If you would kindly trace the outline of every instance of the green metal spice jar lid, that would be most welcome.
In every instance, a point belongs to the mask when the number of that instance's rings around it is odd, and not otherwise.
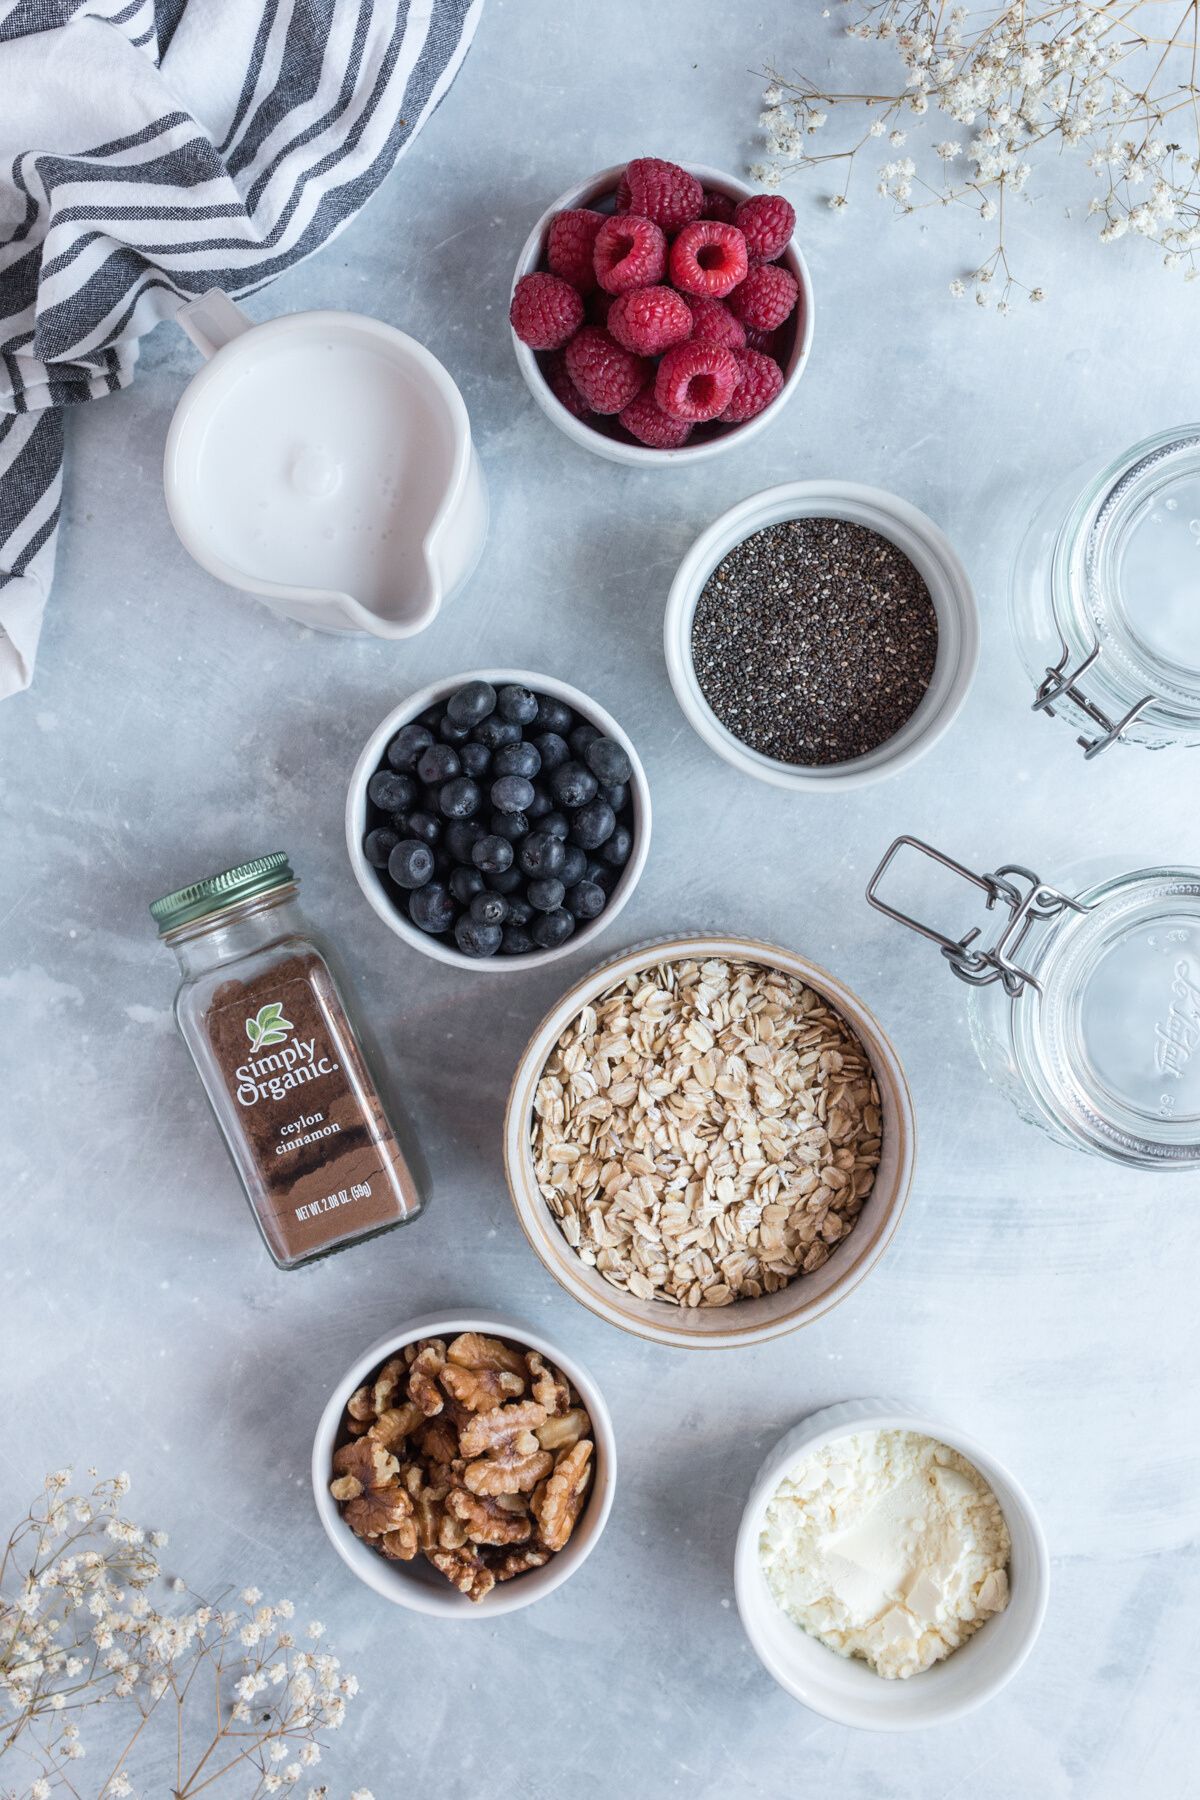
[[[186,924],[238,903],[292,883],[296,880],[286,853],[275,852],[252,860],[179,889],[151,903],[149,909],[162,937]]]

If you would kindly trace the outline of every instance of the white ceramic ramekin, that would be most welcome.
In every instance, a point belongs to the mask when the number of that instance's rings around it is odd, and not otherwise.
[[[511,334],[515,355],[526,384],[547,417],[576,444],[609,460],[633,466],[672,467],[706,460],[743,445],[774,421],[793,394],[808,362],[814,331],[814,303],[811,279],[805,259],[793,239],[781,260],[800,286],[799,320],[781,391],[757,417],[715,436],[671,450],[660,450],[609,436],[571,414],[553,394],[539,366],[536,353]],[[532,230],[518,258],[512,285],[541,266],[549,225],[558,211],[590,206],[614,193],[626,166],[622,164],[601,171],[566,191],[548,207]],[[739,202],[761,191],[719,170],[688,163],[689,171],[707,187]]]
[[[391,710],[368,740],[350,779],[345,813],[347,850],[356,879],[373,910],[390,929],[415,948],[438,961],[460,968],[501,973],[541,967],[569,956],[592,943],[625,906],[639,880],[649,852],[652,814],[649,784],[634,744],[614,718],[583,692],[555,678],[527,670],[487,669],[466,672],[423,688]],[[537,950],[518,956],[470,957],[419,929],[393,905],[362,849],[367,817],[367,784],[381,762],[388,743],[399,728],[470,681],[485,680],[497,687],[508,684],[521,685],[564,702],[625,750],[632,766],[630,786],[633,817],[631,853],[604,911],[595,919],[580,926],[566,943],[551,950]]]
[[[853,992],[825,970],[787,950],[744,938],[675,938],[626,952],[579,980],[543,1019],[521,1057],[509,1096],[505,1122],[504,1151],[506,1177],[517,1216],[534,1251],[552,1275],[574,1298],[611,1324],[653,1342],[684,1348],[722,1348],[759,1343],[785,1334],[824,1315],[850,1293],[877,1263],[897,1230],[912,1181],[916,1149],[916,1125],[911,1096],[898,1056],[874,1017]],[[572,1251],[538,1188],[530,1143],[533,1104],[540,1075],[557,1040],[582,1008],[610,987],[638,971],[668,961],[711,957],[755,961],[799,978],[827,998],[857,1034],[866,1049],[880,1092],[883,1127],[881,1160],[874,1187],[853,1230],[819,1270],[796,1279],[776,1293],[722,1307],[681,1308],[659,1301],[644,1301],[611,1285]]]
[[[664,647],[670,683],[689,723],[710,748],[743,773],[792,791],[835,792],[861,786],[894,774],[916,761],[950,727],[965,701],[975,673],[979,651],[979,612],[966,570],[943,532],[925,515],[905,501],[882,490],[834,479],[787,483],[756,494],[732,507],[704,531],[682,560],[670,589],[664,623]],[[703,695],[696,675],[691,648],[693,620],[700,595],[714,569],[737,544],[765,527],[800,517],[833,517],[865,526],[890,540],[910,559],[926,583],[938,620],[938,645],[933,679],[912,716],[892,738],[864,756],[831,767],[795,766],[765,756],[738,740],[719,720]]]
[[[838,1403],[815,1413],[781,1437],[758,1472],[743,1513],[735,1553],[735,1591],[742,1624],[761,1663],[782,1687],[811,1710],[842,1725],[885,1732],[917,1729],[956,1720],[994,1696],[1017,1672],[1032,1649],[1043,1622],[1049,1594],[1049,1562],[1044,1536],[1030,1500],[1011,1474],[975,1440],[900,1403],[873,1399]],[[782,1479],[808,1454],[845,1436],[890,1428],[919,1432],[953,1448],[969,1460],[992,1487],[1008,1525],[1012,1544],[1009,1605],[943,1662],[904,1681],[882,1679],[859,1659],[843,1658],[792,1622],[775,1604],[759,1562],[759,1540],[769,1502]]]
[[[489,1620],[535,1603],[563,1584],[592,1553],[607,1521],[615,1492],[617,1464],[615,1442],[609,1410],[591,1375],[556,1344],[539,1332],[501,1315],[423,1316],[379,1340],[358,1358],[333,1391],[323,1411],[314,1438],[311,1469],[315,1505],[328,1538],[345,1564],[364,1584],[389,1601],[416,1612],[456,1620]],[[503,1337],[542,1354],[569,1378],[590,1415],[595,1446],[592,1481],[586,1505],[565,1548],[542,1567],[496,1586],[478,1603],[465,1597],[420,1556],[407,1563],[387,1560],[347,1528],[329,1491],[333,1456],[346,1403],[377,1367],[408,1344],[426,1337],[452,1338],[468,1330]]]

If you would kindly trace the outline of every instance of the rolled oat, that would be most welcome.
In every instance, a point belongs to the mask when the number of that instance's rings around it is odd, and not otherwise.
[[[719,1306],[773,1292],[821,1266],[853,1228],[873,1185],[881,1149],[881,1101],[865,1050],[847,1022],[815,991],[794,977],[756,962],[714,960],[667,962],[632,974],[585,1007],[560,1038],[538,1081],[531,1146],[539,1188],[572,1249],[614,1286],[641,1298],[685,1306]]]

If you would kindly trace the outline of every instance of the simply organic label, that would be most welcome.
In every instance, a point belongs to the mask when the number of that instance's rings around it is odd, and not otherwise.
[[[235,1069],[237,1085],[235,1092],[238,1103],[244,1107],[254,1106],[261,1100],[283,1100],[290,1090],[335,1072],[339,1066],[327,1053],[317,1056],[317,1039],[292,1037],[295,1027],[283,1014],[283,1002],[275,1001],[266,1004],[245,1021],[245,1031],[253,1052],[267,1052],[255,1055]]]

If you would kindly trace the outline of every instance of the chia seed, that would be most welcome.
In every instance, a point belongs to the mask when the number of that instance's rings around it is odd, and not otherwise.
[[[861,525],[831,517],[807,517],[767,526],[736,545],[713,571],[699,597],[692,627],[692,657],[699,686],[716,717],[741,742],[771,759],[795,765],[832,766],[865,755],[892,738],[911,717],[933,677],[938,640],[937,618],[926,584],[910,560],[887,538]]]

